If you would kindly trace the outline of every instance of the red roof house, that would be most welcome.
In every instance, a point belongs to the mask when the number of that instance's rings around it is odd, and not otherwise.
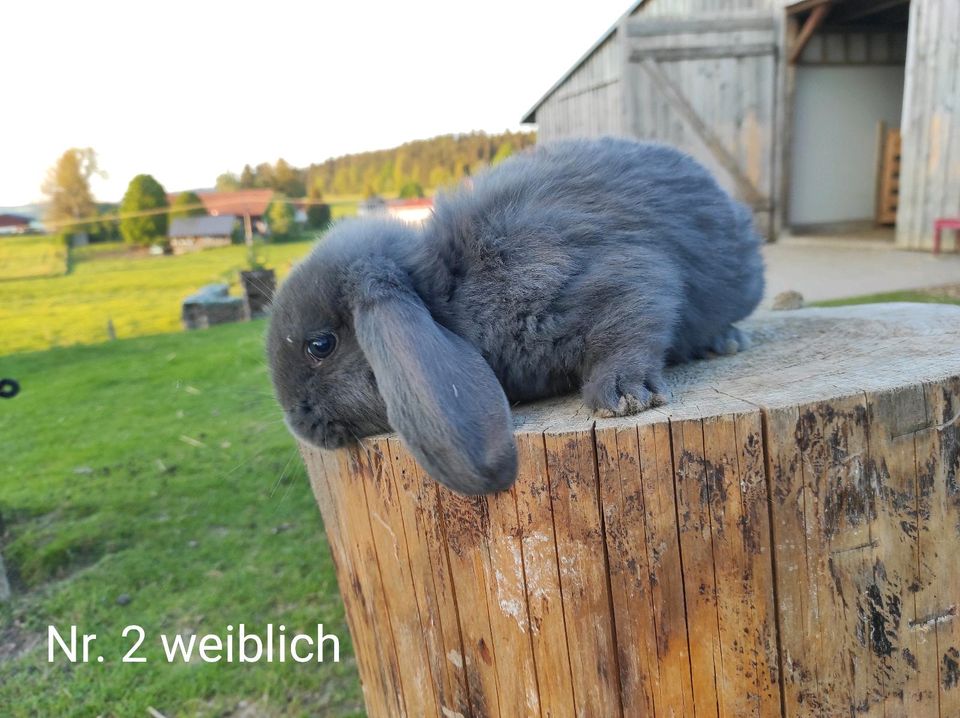
[[[225,214],[240,216],[248,215],[253,219],[262,218],[273,197],[273,190],[267,189],[248,189],[228,192],[209,191],[205,192],[197,192],[208,214],[214,216]]]
[[[8,234],[12,234],[25,232],[30,229],[31,218],[13,214],[0,214],[0,233]]]
[[[433,202],[432,198],[406,198],[387,201],[386,210],[389,215],[408,223],[417,224],[421,224],[426,221],[432,216],[433,210]]]

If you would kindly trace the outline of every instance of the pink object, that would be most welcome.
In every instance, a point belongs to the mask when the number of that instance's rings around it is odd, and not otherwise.
[[[934,225],[934,231],[933,254],[939,254],[941,245],[942,234],[942,230],[949,229],[960,231],[960,218],[940,218],[935,220]],[[955,239],[955,246],[960,244]]]

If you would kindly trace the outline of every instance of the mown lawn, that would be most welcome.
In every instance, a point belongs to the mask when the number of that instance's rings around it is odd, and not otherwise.
[[[14,587],[13,602],[0,605],[0,713],[4,716],[144,716],[150,706],[165,716],[339,716],[362,714],[360,691],[333,568],[317,509],[301,464],[270,395],[262,348],[263,321],[210,329],[8,356],[0,358],[0,375],[19,379],[23,392],[12,400],[0,400],[0,548]],[[173,328],[151,302],[174,302],[185,286],[218,274],[225,264],[210,253],[185,259],[144,259],[107,269],[79,266],[76,277],[45,281],[77,283],[15,302],[37,322],[50,307],[66,339],[89,340],[92,334],[65,330],[86,313],[110,307],[122,335],[137,312],[120,313],[122,301],[133,302],[150,317],[150,330]],[[240,623],[262,633],[267,623],[284,624],[288,632],[315,631],[317,622],[341,637],[341,663],[169,664],[162,657],[159,635],[220,632]],[[97,634],[94,654],[106,657],[102,664],[46,663],[47,625]],[[149,660],[141,665],[119,662],[133,641],[120,635],[127,624],[141,625],[147,637],[139,653]],[[147,297],[122,294],[140,286]],[[284,247],[292,256],[306,247]],[[0,302],[6,313],[10,295]]]
[[[919,290],[905,290],[814,302],[810,306],[820,306],[824,307],[896,302],[937,303],[960,304],[959,287],[937,287]]]
[[[152,256],[145,252],[130,251],[121,245],[95,245],[72,251],[70,273],[64,276],[0,281],[0,355],[59,346],[101,342],[108,338],[107,325],[111,320],[119,338],[180,331],[180,306],[183,299],[202,285],[214,282],[231,283],[231,293],[238,294],[238,272],[247,266],[245,246],[234,246],[179,256]],[[264,245],[261,253],[282,278],[295,261],[309,252],[310,240],[288,243]]]
[[[67,271],[67,248],[61,240],[51,236],[0,236],[0,281],[5,280],[46,277],[61,275]]]
[[[330,202],[331,212],[331,218],[335,220],[347,217],[356,216],[358,208],[358,201],[354,200],[344,200],[338,201],[334,200]]]

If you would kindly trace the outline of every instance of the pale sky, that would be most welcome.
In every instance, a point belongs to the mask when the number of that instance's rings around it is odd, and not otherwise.
[[[522,115],[627,8],[631,0],[591,0],[587,3],[533,0],[350,2],[268,0],[261,2],[135,2],[11,0],[0,5],[0,91],[0,207],[37,201],[46,169],[69,147],[93,147],[108,178],[92,182],[97,200],[118,200],[134,174],[151,173],[170,191],[213,185],[218,174],[282,157],[298,167],[347,153],[395,146],[401,142],[454,132],[516,130]]]

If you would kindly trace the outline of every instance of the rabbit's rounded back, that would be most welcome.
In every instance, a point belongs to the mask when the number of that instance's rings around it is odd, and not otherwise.
[[[474,179],[471,187],[438,197],[424,247],[438,248],[450,276],[427,294],[442,298],[431,307],[439,320],[480,347],[504,382],[509,398],[525,400],[577,387],[591,328],[604,316],[607,323],[630,323],[627,317],[665,315],[645,324],[669,325],[665,340],[675,361],[685,360],[709,343],[719,329],[748,316],[761,301],[764,283],[760,243],[749,209],[732,199],[700,163],[670,146],[612,138],[552,142],[513,157]],[[415,262],[427,268],[424,284],[436,283],[437,263]]]

